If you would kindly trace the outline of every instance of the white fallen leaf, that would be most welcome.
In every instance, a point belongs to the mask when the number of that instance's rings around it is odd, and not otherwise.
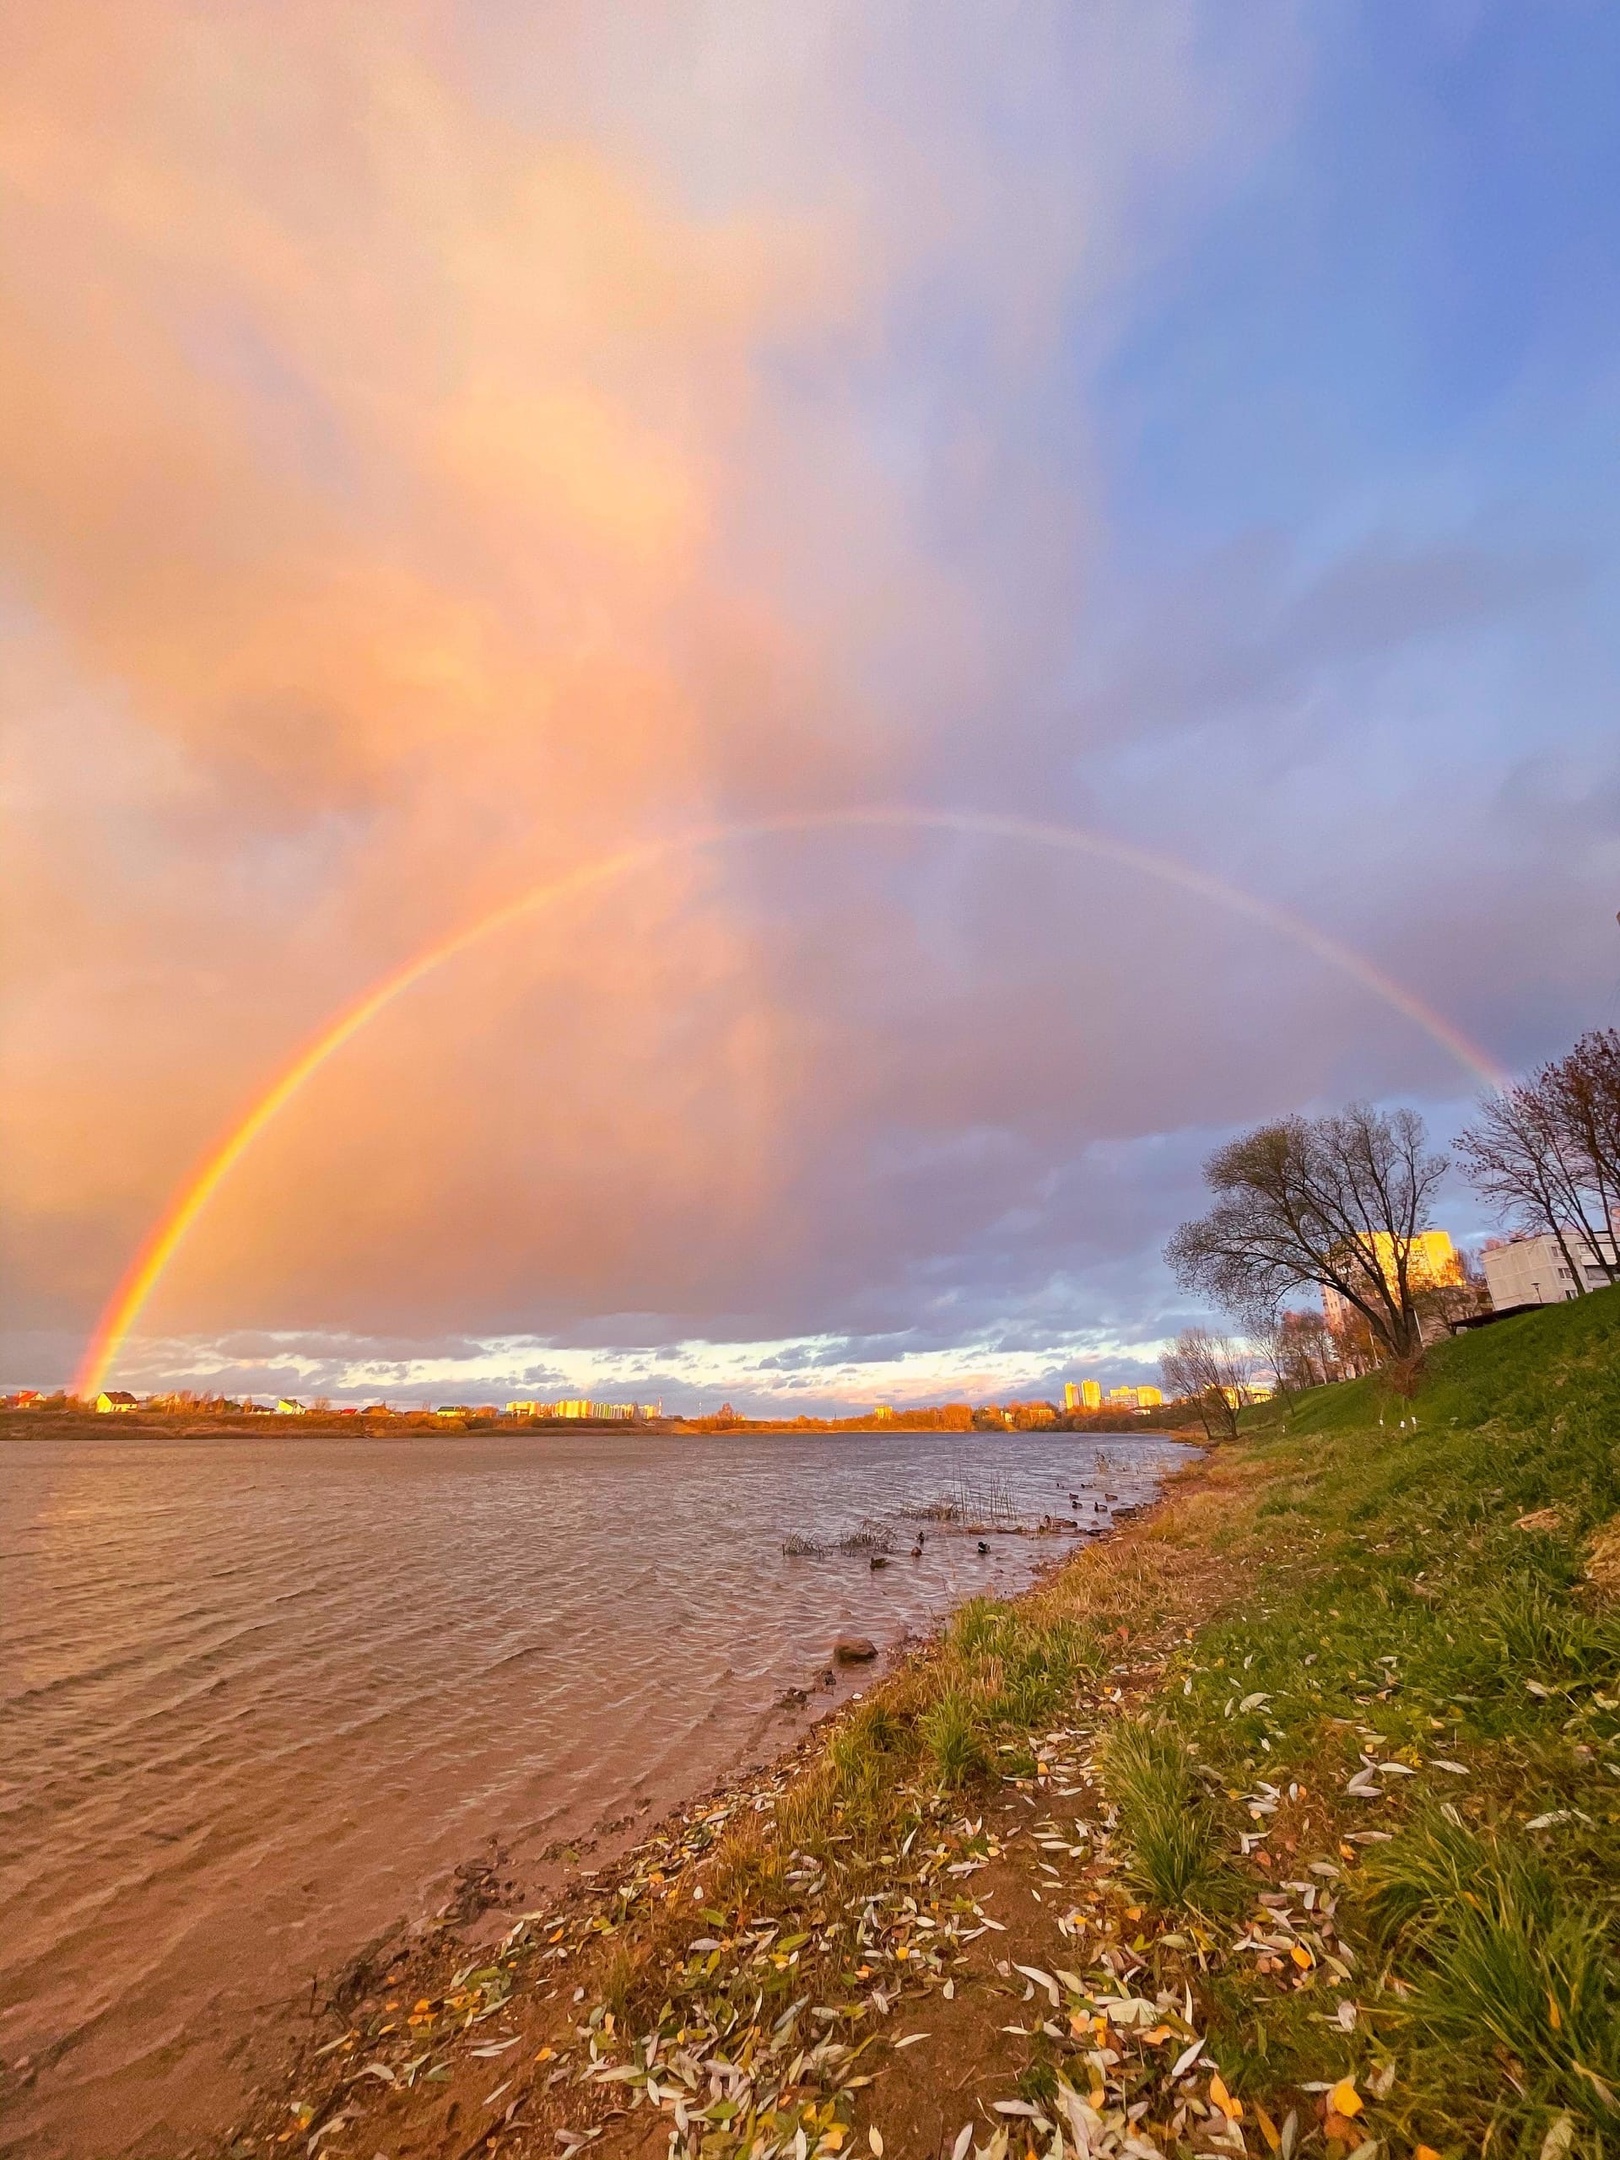
[[[1565,2112],[1557,2118],[1547,2131],[1540,2149],[1539,2160],[1562,2160],[1571,2147],[1573,2133],[1573,2121]]]
[[[1058,1985],[1051,1975],[1041,1969],[1016,1963],[1012,1968],[1040,1986],[1048,1993],[1052,2006],[1057,2007],[1059,2000],[1059,1992]]]
[[[962,2127],[953,2146],[951,2160],[964,2160],[973,2139],[973,2125],[971,2121]]]
[[[1447,1759],[1432,1759],[1430,1767],[1459,1776],[1466,1776],[1470,1774],[1466,1765]]]
[[[926,2031],[916,2031],[896,2040],[893,2044],[896,2051],[909,2047],[927,2039],[931,2035]]]
[[[1205,2045],[1204,2039],[1199,2038],[1183,2051],[1176,2061],[1170,2073],[1170,2079],[1172,2083],[1183,2075],[1198,2059],[1202,2053]]]

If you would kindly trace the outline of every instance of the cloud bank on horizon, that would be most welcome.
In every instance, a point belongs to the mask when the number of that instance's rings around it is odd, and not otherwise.
[[[539,881],[680,831],[882,802],[1081,824],[1219,876],[1352,946],[1509,1067],[1620,1010],[1620,734],[1614,729],[1620,24],[1600,7],[1303,10],[1292,5],[814,7],[52,5],[22,0],[0,30],[0,594],[10,842],[4,856],[4,1379],[65,1380],[131,1253],[195,1164],[331,1017],[416,952]],[[1292,942],[1163,880],[978,834],[821,830],[678,855],[484,943],[404,996],[325,1066],[234,1171],[165,1274],[119,1369],[130,1383],[489,1395],[580,1387],[795,1407],[1048,1391],[1066,1371],[1140,1377],[1185,1312],[1157,1257],[1213,1141],[1238,1123],[1359,1093],[1418,1102],[1447,1135],[1473,1083],[1436,1039]]]

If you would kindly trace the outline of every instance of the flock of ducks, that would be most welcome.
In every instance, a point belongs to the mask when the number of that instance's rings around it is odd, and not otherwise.
[[[916,1541],[908,1556],[914,1560],[924,1557],[925,1535],[920,1529],[916,1534]],[[1107,1513],[1107,1503],[1119,1497],[1108,1493],[1102,1500],[1093,1500],[1092,1507],[1094,1513]],[[872,1572],[885,1567],[889,1562],[885,1554],[872,1554],[869,1565]],[[976,1547],[977,1553],[982,1556],[990,1554],[991,1547],[986,1539],[979,1538]],[[1071,1510],[1078,1510],[1080,1503],[1080,1493],[1071,1491],[1069,1498]]]

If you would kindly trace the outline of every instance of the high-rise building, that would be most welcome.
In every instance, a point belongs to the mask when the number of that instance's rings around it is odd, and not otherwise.
[[[1064,1384],[1064,1410],[1091,1410],[1099,1408],[1102,1402],[1102,1391],[1100,1382],[1089,1379]]]
[[[1462,1263],[1447,1232],[1431,1230],[1415,1234],[1408,1247],[1407,1280],[1413,1292],[1458,1286],[1464,1282]],[[1371,1233],[1368,1256],[1385,1282],[1393,1288],[1396,1273],[1395,1240],[1386,1232]],[[1324,1313],[1330,1327],[1339,1328],[1352,1323],[1356,1311],[1337,1291],[1324,1285],[1322,1292]],[[1354,1248],[1345,1248],[1346,1257],[1353,1257]]]

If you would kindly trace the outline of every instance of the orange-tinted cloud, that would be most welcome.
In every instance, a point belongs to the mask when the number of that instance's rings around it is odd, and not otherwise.
[[[1118,300],[1213,167],[1238,174],[1286,106],[1289,9],[1262,10],[1212,52],[1198,10],[965,9],[943,35],[923,15],[623,8],[26,3],[0,24],[0,534],[15,840],[4,866],[13,1001],[3,1054],[15,1311],[79,1333],[189,1166],[328,1017],[411,953],[541,878],[641,838],[726,816],[902,797],[1085,816],[1085,613],[1108,573],[1105,462],[1081,379]],[[153,1329],[604,1330],[659,1324],[698,1333],[977,1328],[1007,1287],[1066,1264],[1110,1206],[1075,1168],[1087,1150],[1364,1080],[1394,1040],[1416,1072],[1429,1054],[1297,962],[1162,890],[941,843],[867,838],[662,863],[606,900],[571,905],[422,987],[322,1074],[219,1198],[150,1314]],[[1096,741],[1128,739],[1130,688],[1094,699]],[[1302,1024],[1268,1044],[1280,997]],[[1153,1053],[1168,1011],[1182,1054]]]

